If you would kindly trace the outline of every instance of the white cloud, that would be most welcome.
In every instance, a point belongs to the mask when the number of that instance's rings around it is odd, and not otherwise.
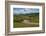
[[[14,10],[14,14],[20,14],[31,13],[38,13],[38,10],[37,10],[26,8],[18,10]]]

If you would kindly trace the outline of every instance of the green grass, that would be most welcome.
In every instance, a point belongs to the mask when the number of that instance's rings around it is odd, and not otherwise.
[[[25,20],[28,20],[32,23],[39,23],[39,14],[35,13],[34,14],[26,15],[28,14],[22,15],[23,14],[19,15],[14,15],[14,21],[13,19],[14,24],[14,28],[21,27],[38,27],[40,25],[38,24],[29,24],[21,23]]]
[[[40,25],[36,24],[37,25],[33,24],[25,24],[16,22],[15,24],[14,22],[14,28],[15,28],[19,27],[17,28],[22,27],[36,27],[34,26],[38,27]]]

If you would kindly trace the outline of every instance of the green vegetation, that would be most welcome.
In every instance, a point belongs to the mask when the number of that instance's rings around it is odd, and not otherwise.
[[[32,13],[28,14],[24,14],[14,15],[14,21],[13,19],[14,24],[14,28],[21,27],[38,27],[39,25],[39,17],[39,13]],[[33,24],[23,23],[25,19],[26,20],[27,20],[31,23],[38,23],[38,24]]]

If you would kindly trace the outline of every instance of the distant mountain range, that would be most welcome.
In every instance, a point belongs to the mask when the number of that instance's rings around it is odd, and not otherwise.
[[[37,15],[38,17],[39,13],[27,13],[25,14],[14,14],[14,16],[18,15],[19,17],[19,15],[30,16],[35,15],[36,16]]]

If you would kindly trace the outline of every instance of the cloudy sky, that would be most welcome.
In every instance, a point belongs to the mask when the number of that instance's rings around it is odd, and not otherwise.
[[[39,13],[39,9],[37,8],[13,8],[13,14],[20,14],[31,13]]]

